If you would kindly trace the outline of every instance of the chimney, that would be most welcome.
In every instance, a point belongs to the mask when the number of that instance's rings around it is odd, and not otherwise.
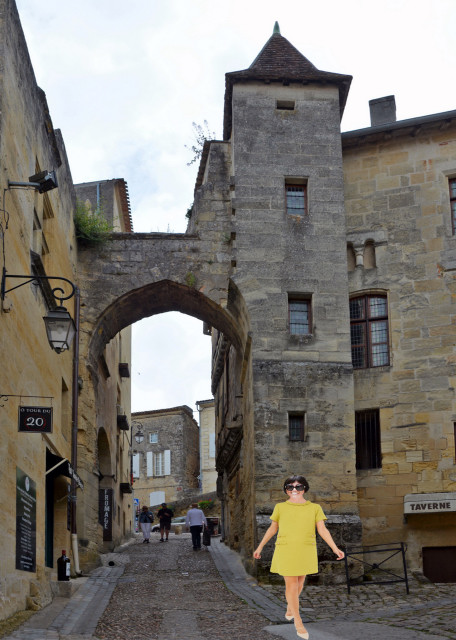
[[[389,123],[396,122],[396,109],[395,96],[393,95],[371,100],[369,102],[371,126],[375,126]]]

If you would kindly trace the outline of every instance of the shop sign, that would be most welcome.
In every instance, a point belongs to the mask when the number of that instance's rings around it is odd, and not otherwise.
[[[41,407],[19,406],[18,425],[18,432],[41,433],[52,433],[53,407]]]
[[[26,474],[18,468],[16,468],[16,569],[21,571],[36,572],[36,483]]]
[[[404,496],[404,514],[424,514],[431,513],[454,512],[456,511],[456,492],[452,492],[450,493],[439,493],[417,494],[408,494]]]
[[[113,489],[99,489],[99,520],[103,530],[103,541],[112,541],[112,525],[114,501],[113,500]]]

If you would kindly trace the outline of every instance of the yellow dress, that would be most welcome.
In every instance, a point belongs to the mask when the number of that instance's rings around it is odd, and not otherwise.
[[[327,519],[320,505],[307,501],[303,504],[286,501],[276,505],[270,519],[279,524],[274,554],[272,560],[270,571],[285,576],[298,576],[318,573],[318,563],[316,541],[316,523]]]

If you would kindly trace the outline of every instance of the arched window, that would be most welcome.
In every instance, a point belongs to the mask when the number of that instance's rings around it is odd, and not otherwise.
[[[386,295],[371,294],[350,299],[351,342],[352,350],[352,363],[354,368],[364,368],[384,366],[389,365],[388,326],[388,312]]]

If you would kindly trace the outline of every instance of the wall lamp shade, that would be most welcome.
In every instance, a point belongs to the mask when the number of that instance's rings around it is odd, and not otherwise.
[[[76,328],[74,322],[66,308],[61,306],[47,313],[49,314],[43,318],[46,328],[47,335],[49,343],[54,350],[59,353],[69,349],[76,333]]]
[[[29,177],[30,183],[35,183],[39,186],[36,187],[39,193],[43,193],[58,187],[57,179],[55,171],[43,171],[39,173]]]
[[[135,439],[138,444],[141,444],[144,439],[144,434],[140,431],[139,431],[134,435]]]

